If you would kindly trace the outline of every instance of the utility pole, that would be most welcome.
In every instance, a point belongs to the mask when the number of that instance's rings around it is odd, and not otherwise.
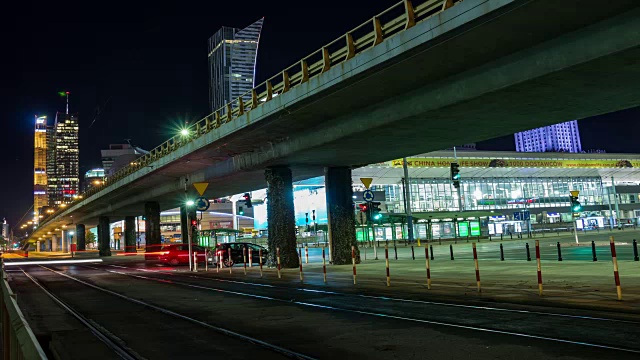
[[[615,221],[616,219],[617,228],[619,229],[621,228],[620,217],[617,193],[613,176],[611,176],[611,179],[613,192],[615,204]]]
[[[405,210],[407,219],[408,235],[408,239],[412,244],[414,237],[413,228],[413,224],[411,208],[411,196],[410,181],[408,172],[407,159],[405,156],[403,159],[404,181],[405,197]],[[374,238],[375,240],[375,233]]]

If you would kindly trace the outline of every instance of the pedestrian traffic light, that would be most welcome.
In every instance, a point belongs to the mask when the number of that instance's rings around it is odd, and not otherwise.
[[[251,197],[250,193],[245,193],[243,196],[244,200],[244,205],[248,208],[252,208]]]
[[[238,215],[244,215],[244,210],[242,206],[241,205],[238,209]]]
[[[582,211],[582,206],[580,202],[578,200],[578,196],[575,196],[571,195],[570,197],[571,207],[571,211],[574,212],[578,212]]]
[[[371,202],[371,209],[372,219],[375,220],[379,220],[382,218],[382,214],[380,214],[380,210],[379,206],[382,204],[379,202]]]
[[[460,184],[460,180],[461,176],[459,172],[459,164],[456,162],[452,162],[450,165],[450,177],[453,182],[454,187],[459,188]]]

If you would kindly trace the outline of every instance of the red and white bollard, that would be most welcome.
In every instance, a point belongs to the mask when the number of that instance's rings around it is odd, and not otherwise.
[[[299,271],[300,281],[302,282],[304,281],[304,277],[302,263],[302,259],[299,252]]]
[[[539,240],[536,240],[535,243],[536,252],[537,270],[537,275],[539,292],[539,296],[542,296],[543,292],[543,285],[542,281],[541,264],[540,253]]]
[[[388,249],[388,245],[385,245],[385,253],[386,271],[386,283],[389,288],[390,285],[390,277],[389,260]]]
[[[198,265],[197,256],[197,252],[194,252],[193,255],[193,271],[196,272],[198,271],[197,267]]]
[[[280,251],[279,246],[277,249],[276,247],[277,265],[277,274],[279,279],[281,279],[281,266]]]
[[[476,243],[472,243],[473,254],[475,266],[476,279],[477,283],[477,291],[480,292],[481,292],[480,274],[479,269],[478,260],[477,256]]]
[[[217,250],[215,254],[217,263],[216,264],[216,272],[219,273],[219,271],[222,265],[222,255],[221,257],[222,252]]]
[[[228,255],[229,269],[230,275],[232,272],[232,265],[233,267],[232,260],[232,252],[231,248],[228,248]]]
[[[426,267],[427,281],[427,289],[431,289],[431,285],[430,268],[430,264],[429,251],[428,246],[425,246]]]
[[[305,246],[305,263],[308,264],[309,262],[308,246]]]
[[[247,260],[246,255],[247,251],[246,247],[243,247],[243,265],[244,275],[248,274],[247,273]]]
[[[250,247],[248,251],[249,261],[249,268],[252,268],[252,262],[253,264],[252,258],[253,260],[252,255],[252,250]]]
[[[325,251],[325,247],[323,245],[322,252],[323,270],[323,278],[325,284],[327,282],[326,267]]]
[[[610,236],[610,244],[614,270],[614,275],[617,293],[617,298],[620,302],[622,299],[622,294],[620,281],[618,267],[616,252],[614,238],[613,236]]]
[[[259,260],[260,274],[261,279],[263,275],[262,262],[263,264],[262,259],[262,249],[260,249],[259,252]]]
[[[353,276],[353,280],[354,286],[356,283],[356,267],[355,250],[355,246],[352,246],[352,258]]]

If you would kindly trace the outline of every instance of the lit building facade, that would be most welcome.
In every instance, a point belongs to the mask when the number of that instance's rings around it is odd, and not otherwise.
[[[256,62],[259,40],[264,18],[262,18],[243,29],[223,27],[208,40],[209,85],[210,107],[212,112],[217,110],[254,88]]]
[[[86,172],[84,176],[84,182],[83,191],[86,191],[92,188],[92,187],[101,185],[103,183],[105,176],[105,170],[101,168],[95,168]]]
[[[517,152],[561,152],[578,153],[582,152],[581,142],[580,137],[577,120],[571,121],[530,130],[521,132],[514,134]]]
[[[108,149],[101,150],[101,156],[104,174],[107,177],[124,167],[135,161],[139,157],[148,153],[148,151],[129,144],[110,144]]]
[[[35,122],[34,145],[34,203],[33,207],[35,214],[34,218],[38,219],[44,207],[48,206],[47,185],[47,116],[35,116]]]
[[[59,112],[56,115],[56,120],[53,126],[47,129],[50,131],[48,139],[52,142],[48,148],[49,152],[47,160],[48,184],[48,193],[49,205],[53,207],[68,203],[79,195],[79,154],[78,131],[78,115]]]

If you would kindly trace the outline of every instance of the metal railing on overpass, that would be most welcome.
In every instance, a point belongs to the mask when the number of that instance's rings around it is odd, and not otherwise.
[[[288,67],[228,104],[190,126],[188,136],[176,135],[107,178],[102,184],[94,187],[83,193],[77,201],[96,194],[112,184],[184,146],[195,139],[234,120],[278,96],[285,93],[336,66],[353,58],[360,53],[377,45],[397,34],[415,25],[436,15],[462,1],[463,0],[404,0],[373,17],[369,20]],[[50,218],[62,213],[65,209],[58,209]]]

